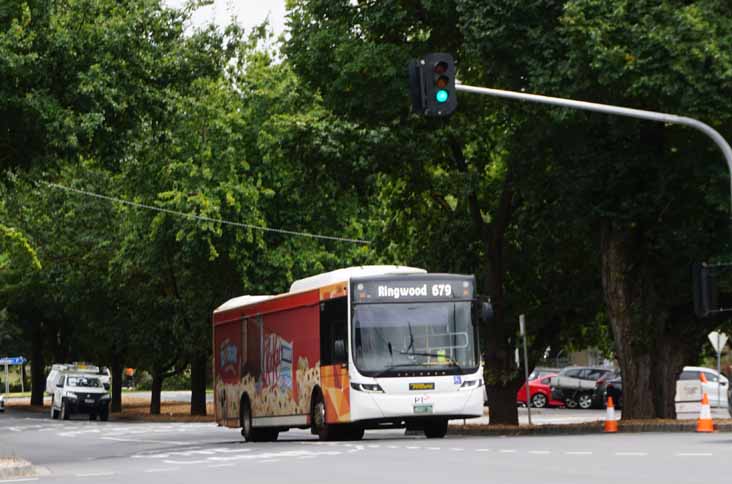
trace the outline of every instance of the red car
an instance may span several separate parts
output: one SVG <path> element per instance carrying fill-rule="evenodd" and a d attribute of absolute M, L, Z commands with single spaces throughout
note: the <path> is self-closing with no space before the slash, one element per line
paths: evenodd
<path fill-rule="evenodd" d="M 562 401 L 552 399 L 552 393 L 550 385 L 550 381 L 552 377 L 557 376 L 557 374 L 545 374 L 537 378 L 529 381 L 530 398 L 532 407 L 540 408 L 549 407 L 558 407 L 566 405 Z M 517 403 L 526 405 L 526 384 L 524 383 L 517 392 Z"/>

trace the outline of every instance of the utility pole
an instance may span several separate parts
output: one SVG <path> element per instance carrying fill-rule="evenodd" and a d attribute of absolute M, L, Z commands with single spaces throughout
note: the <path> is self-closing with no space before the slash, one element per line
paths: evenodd
<path fill-rule="evenodd" d="M 528 424 L 532 426 L 531 411 L 530 390 L 529 386 L 528 375 L 528 367 L 527 344 L 527 337 L 525 327 L 525 317 L 522 313 L 519 317 L 520 334 L 523 339 L 524 369 L 525 376 L 525 380 L 526 400 L 527 404 Z"/>

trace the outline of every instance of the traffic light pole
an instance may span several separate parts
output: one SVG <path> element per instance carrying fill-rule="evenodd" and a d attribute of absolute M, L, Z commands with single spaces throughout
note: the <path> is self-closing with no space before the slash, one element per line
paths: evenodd
<path fill-rule="evenodd" d="M 588 102 L 531 94 L 465 85 L 456 81 L 455 89 L 459 91 L 544 104 L 575 109 L 598 112 L 606 114 L 628 117 L 665 123 L 689 126 L 703 132 L 715 142 L 724 155 L 730 175 L 730 212 L 732 220 L 732 149 L 725 139 L 713 127 L 693 118 L 686 117 L 663 113 Z"/>

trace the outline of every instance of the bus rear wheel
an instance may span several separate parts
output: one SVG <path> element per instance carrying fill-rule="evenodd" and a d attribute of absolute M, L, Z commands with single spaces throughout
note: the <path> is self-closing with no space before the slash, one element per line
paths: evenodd
<path fill-rule="evenodd" d="M 445 419 L 438 419 L 426 422 L 424 426 L 424 433 L 427 438 L 442 438 L 446 435 L 448 426 L 448 421 Z"/>
<path fill-rule="evenodd" d="M 241 413 L 240 417 L 242 428 L 241 433 L 246 442 L 271 442 L 277 440 L 279 433 L 279 429 L 265 428 L 253 428 L 252 421 L 251 406 L 248 398 L 243 398 L 241 406 Z"/>

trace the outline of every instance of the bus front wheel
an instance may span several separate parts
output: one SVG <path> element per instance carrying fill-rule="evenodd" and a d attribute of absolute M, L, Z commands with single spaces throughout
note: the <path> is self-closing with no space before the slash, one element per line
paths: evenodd
<path fill-rule="evenodd" d="M 332 436 L 329 427 L 326 423 L 326 412 L 325 403 L 321 395 L 317 393 L 314 398 L 312 407 L 311 424 L 311 433 L 319 436 L 319 440 L 331 440 Z"/>
<path fill-rule="evenodd" d="M 448 426 L 448 421 L 445 419 L 439 419 L 437 420 L 432 420 L 425 423 L 424 430 L 425 436 L 428 438 L 442 438 L 446 435 Z"/>

